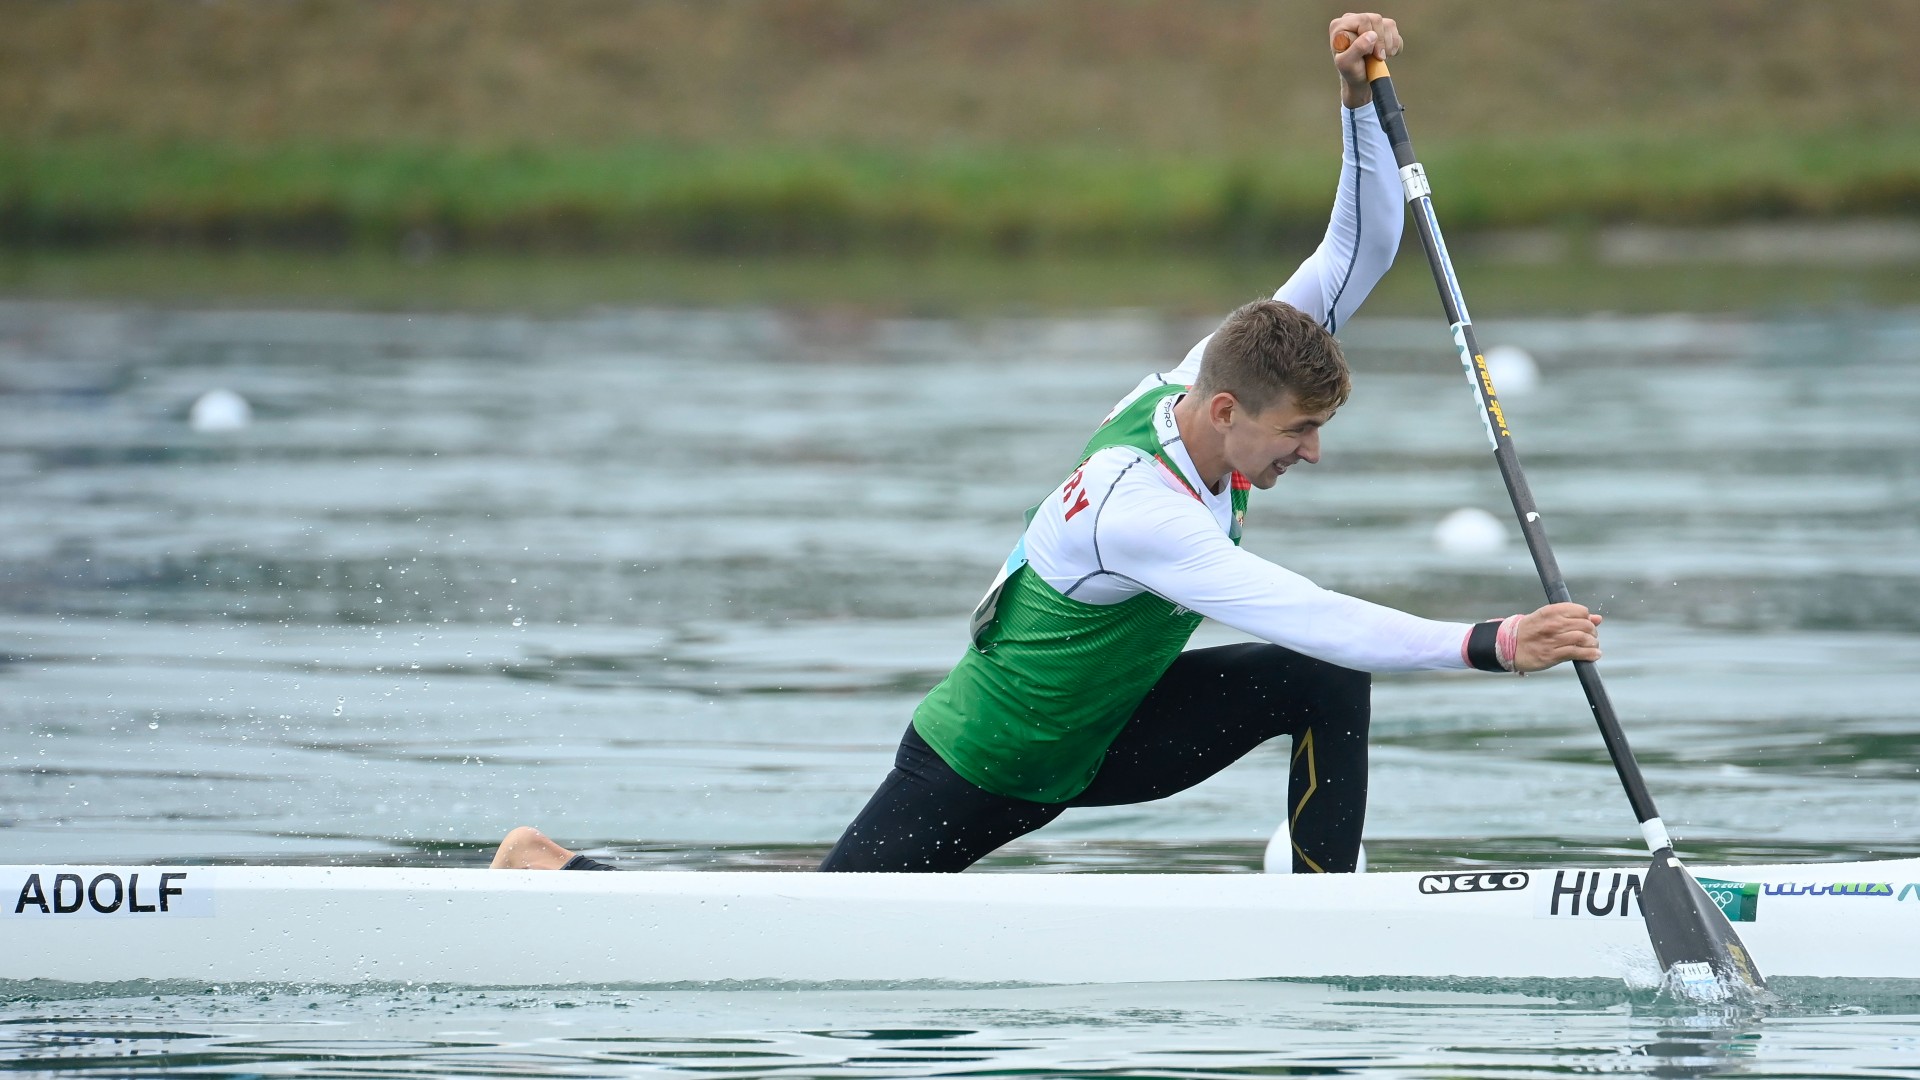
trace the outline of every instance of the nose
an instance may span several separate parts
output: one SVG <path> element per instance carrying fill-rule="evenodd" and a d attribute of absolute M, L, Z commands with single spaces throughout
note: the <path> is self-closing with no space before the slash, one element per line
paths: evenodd
<path fill-rule="evenodd" d="M 1296 450 L 1296 455 L 1302 460 L 1310 464 L 1317 464 L 1320 459 L 1320 446 L 1319 431 L 1315 429 L 1303 435 Z"/>

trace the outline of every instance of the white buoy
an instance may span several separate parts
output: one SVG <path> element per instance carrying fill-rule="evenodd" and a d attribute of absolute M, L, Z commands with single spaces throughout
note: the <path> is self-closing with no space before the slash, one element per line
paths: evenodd
<path fill-rule="evenodd" d="M 1501 397 L 1522 396 L 1536 389 L 1540 381 L 1539 368 L 1533 356 L 1525 350 L 1516 346 L 1502 345 L 1485 351 L 1484 357 L 1496 391 Z"/>
<path fill-rule="evenodd" d="M 1290 831 L 1287 822 L 1283 818 L 1277 830 L 1270 838 L 1263 855 L 1263 872 L 1269 874 L 1288 874 L 1292 872 Z"/>
<path fill-rule="evenodd" d="M 239 393 L 223 388 L 208 391 L 199 397 L 192 406 L 189 419 L 190 425 L 195 431 L 216 433 L 243 430 L 251 424 L 252 412 L 249 404 Z"/>
<path fill-rule="evenodd" d="M 1436 525 L 1433 535 L 1434 544 L 1443 552 L 1452 555 L 1473 555 L 1494 553 L 1504 548 L 1508 540 L 1507 528 L 1501 521 L 1486 511 L 1476 507 L 1466 507 L 1451 512 Z"/>

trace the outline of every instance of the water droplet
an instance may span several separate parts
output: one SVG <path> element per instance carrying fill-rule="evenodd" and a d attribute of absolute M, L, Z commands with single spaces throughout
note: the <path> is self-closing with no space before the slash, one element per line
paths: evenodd
<path fill-rule="evenodd" d="M 522 626 L 524 623 L 524 617 L 515 617 L 512 621 L 512 625 L 516 627 Z"/>
<path fill-rule="evenodd" d="M 160 726 L 157 721 L 150 721 L 148 725 L 150 730 L 157 730 Z"/>
<path fill-rule="evenodd" d="M 336 704 L 333 710 L 333 715 L 336 717 L 342 716 L 344 711 L 344 697 L 337 699 Z"/>

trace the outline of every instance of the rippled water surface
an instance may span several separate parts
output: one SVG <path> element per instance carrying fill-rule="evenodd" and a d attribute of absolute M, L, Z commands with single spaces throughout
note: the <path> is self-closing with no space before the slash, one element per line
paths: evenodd
<path fill-rule="evenodd" d="M 1478 986 L 1254 983 L 1122 985 L 1094 987 L 535 991 L 392 988 L 358 990 L 103 987 L 95 997 L 10 1004 L 0 1050 L 19 1055 L 12 1068 L 69 1070 L 86 1075 L 225 1075 L 606 1077 L 627 1075 L 1211 1077 L 1300 1076 L 1518 1077 L 1546 1073 L 1780 1077 L 1913 1075 L 1920 1067 L 1913 1013 L 1920 1008 L 1920 987 L 1850 987 L 1840 995 L 1810 979 L 1796 991 L 1805 1004 L 1762 1018 L 1667 1011 L 1595 983 Z"/>
<path fill-rule="evenodd" d="M 846 312 L 621 311 L 566 318 L 160 310 L 0 304 L 0 863 L 158 860 L 476 865 L 504 830 L 523 821 L 635 866 L 801 867 L 816 859 L 879 780 L 913 704 L 963 648 L 965 616 L 1018 532 L 1021 510 L 1055 484 L 1104 410 L 1145 372 L 1170 367 L 1207 326 L 1138 312 L 1051 318 L 877 319 Z M 1863 313 L 1769 319 L 1659 317 L 1487 322 L 1481 338 L 1535 353 L 1541 386 L 1504 395 L 1528 472 L 1575 594 L 1607 613 L 1605 672 L 1668 821 L 1696 858 L 1817 860 L 1920 854 L 1920 315 Z M 1913 987 L 1798 987 L 1784 1013 L 1761 1020 L 1669 1014 L 1616 988 L 1257 984 L 1167 987 L 510 991 L 11 984 L 0 990 L 0 1065 L 94 1072 L 613 1075 L 633 1072 L 1504 1075 L 1546 1071 L 1878 1075 L 1920 1072 L 1920 1009 Z M 1326 434 L 1326 459 L 1254 500 L 1247 546 L 1329 585 L 1440 618 L 1483 618 L 1536 606 L 1539 589 L 1521 552 L 1443 555 L 1431 532 L 1449 510 L 1505 504 L 1444 326 L 1376 318 L 1348 334 L 1357 392 Z M 1378 868 L 1630 854 L 1638 837 L 1573 679 L 1560 672 L 1524 680 L 1438 674 L 1378 679 L 1369 850 Z M 1286 748 L 1273 746 L 1193 791 L 1149 806 L 1075 811 L 982 869 L 1250 872 L 1283 809 Z M 196 433 L 185 421 L 194 398 L 219 386 L 253 402 L 246 430 Z"/>

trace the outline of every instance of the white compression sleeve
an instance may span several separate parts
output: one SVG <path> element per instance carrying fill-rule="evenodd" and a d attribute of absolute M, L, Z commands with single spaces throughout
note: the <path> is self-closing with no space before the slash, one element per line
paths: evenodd
<path fill-rule="evenodd" d="M 1166 485 L 1145 468 L 1124 475 L 1101 509 L 1097 526 L 1100 569 L 1128 578 L 1174 603 L 1268 641 L 1341 666 L 1372 672 L 1467 668 L 1461 651 L 1469 625 L 1429 620 L 1322 588 L 1304 577 L 1234 546 L 1202 504 Z"/>
<path fill-rule="evenodd" d="M 1273 296 L 1305 312 L 1336 333 L 1343 328 L 1391 265 L 1403 235 L 1406 214 L 1390 144 L 1371 105 L 1358 110 L 1342 109 L 1343 156 L 1338 188 L 1327 232 L 1319 246 Z M 1195 345 L 1175 370 L 1167 374 L 1167 381 L 1190 385 L 1196 378 L 1208 336 Z"/>
<path fill-rule="evenodd" d="M 1391 147 L 1371 105 L 1358 110 L 1343 110 L 1343 162 L 1338 193 L 1327 231 L 1320 245 L 1274 296 L 1312 315 L 1331 332 L 1339 333 L 1390 266 L 1399 246 L 1405 222 L 1404 202 Z"/>

